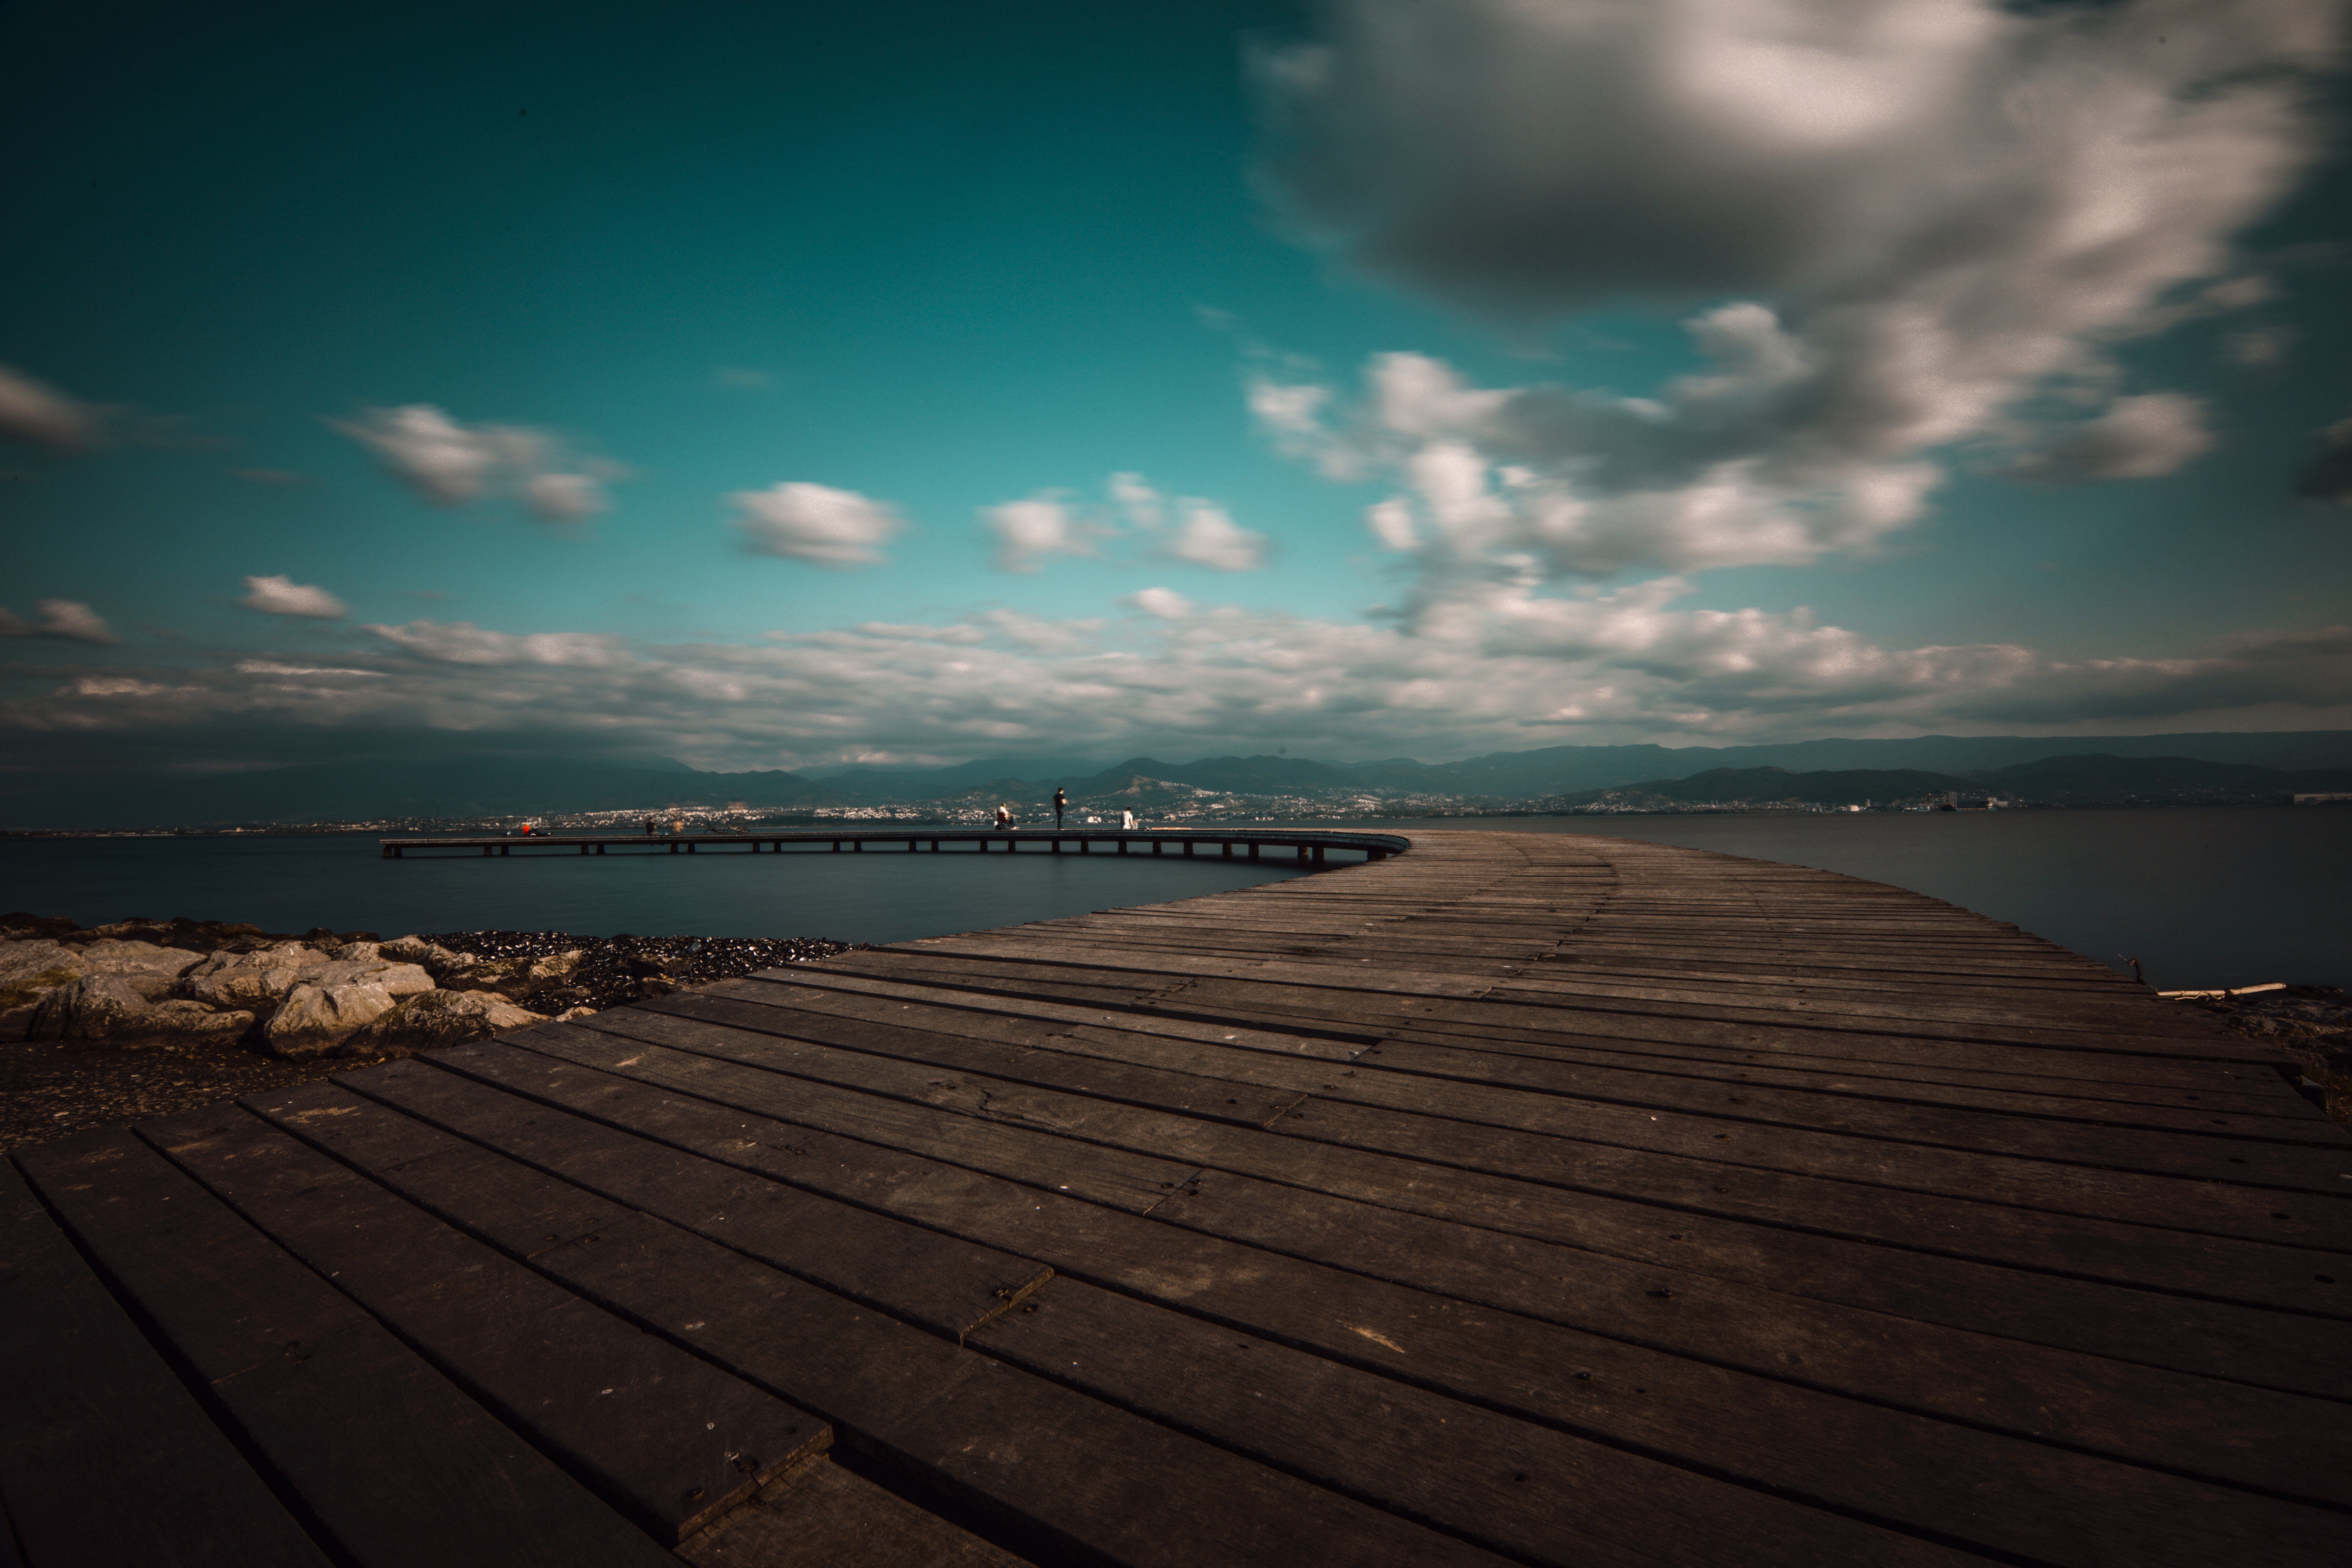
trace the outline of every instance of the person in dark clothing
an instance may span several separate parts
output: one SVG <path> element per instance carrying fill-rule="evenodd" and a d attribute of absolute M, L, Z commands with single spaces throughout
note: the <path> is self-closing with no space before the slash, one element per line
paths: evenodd
<path fill-rule="evenodd" d="M 1066 790 L 1057 787 L 1054 795 L 1052 804 L 1055 810 L 1057 832 L 1064 826 L 1064 816 L 1067 804 Z"/>

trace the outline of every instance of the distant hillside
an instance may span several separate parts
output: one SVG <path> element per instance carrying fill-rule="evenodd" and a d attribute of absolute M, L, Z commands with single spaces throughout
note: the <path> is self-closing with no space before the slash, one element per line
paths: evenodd
<path fill-rule="evenodd" d="M 1571 795 L 1562 803 L 1570 805 L 1615 804 L 1627 805 L 1755 803 L 1759 804 L 1803 803 L 1832 805 L 1886 804 L 1957 792 L 1982 793 L 1982 787 L 1955 776 L 1914 770 L 1823 770 L 1800 773 L 1776 767 L 1743 769 L 1715 768 L 1680 779 L 1654 779 L 1622 786 Z"/>
<path fill-rule="evenodd" d="M 1404 757 L 1357 763 L 1328 763 L 1282 756 L 1224 756 L 1176 764 L 1140 755 L 1109 766 L 1060 759 L 992 759 L 932 770 L 820 770 L 825 785 L 875 803 L 929 801 L 1011 781 L 1076 792 L 1109 776 L 1145 775 L 1220 791 L 1315 797 L 1368 793 L 1476 796 L 1496 801 L 1524 800 L 1691 775 L 1712 769 L 1780 767 L 1793 772 L 1921 771 L 1964 778 L 2056 756 L 2095 752 L 2124 758 L 2177 758 L 2285 771 L 2352 768 L 2352 731 L 2108 737 L 1921 737 L 1895 740 L 1830 740 L 1736 747 L 1559 746 L 1428 764 Z"/>
<path fill-rule="evenodd" d="M 2061 804 L 2137 801 L 2184 803 L 2203 799 L 2238 799 L 2311 792 L 2352 790 L 2352 767 L 2291 772 L 2181 757 L 2127 757 L 2101 753 L 2049 757 L 1975 775 L 1978 786 L 2028 800 Z"/>
<path fill-rule="evenodd" d="M 1433 764 L 1403 758 L 1342 764 L 1279 755 L 1227 755 L 1176 763 L 1139 755 L 1109 766 L 1065 759 L 985 759 L 939 770 L 848 769 L 819 780 L 795 772 L 698 773 L 665 758 L 629 766 L 579 759 L 488 757 L 325 763 L 205 776 L 157 773 L 34 779 L 0 786 L 0 828 L 68 830 L 477 817 L 736 805 L 768 813 L 860 805 L 971 806 L 1003 800 L 1033 805 L 1059 787 L 1109 809 L 1159 809 L 1220 795 L 1219 810 L 1282 810 L 1286 801 L 1347 808 L 1351 800 L 1435 800 L 1451 809 L 1592 804 L 1607 795 L 1663 808 L 1746 800 L 1855 804 L 1955 791 L 1995 793 L 2047 805 L 2197 803 L 2283 798 L 2291 792 L 2352 790 L 2352 731 L 2041 740 L 2011 737 L 1817 742 L 1742 748 L 1558 747 Z"/>

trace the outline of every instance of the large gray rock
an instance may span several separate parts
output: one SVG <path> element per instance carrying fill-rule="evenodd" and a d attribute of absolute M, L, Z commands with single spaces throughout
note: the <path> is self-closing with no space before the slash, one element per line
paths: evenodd
<path fill-rule="evenodd" d="M 254 1014 L 243 1011 L 222 1012 L 202 1003 L 178 999 L 153 1005 L 140 994 L 131 976 L 88 975 L 52 990 L 37 1007 L 29 1028 L 29 1038 L 102 1042 L 130 1047 L 232 1042 L 243 1037 L 254 1024 Z"/>
<path fill-rule="evenodd" d="M 161 1045 L 205 1043 L 230 1044 L 241 1039 L 253 1029 L 256 1015 L 246 1011 L 218 1011 L 205 1004 L 182 999 L 169 999 L 155 1005 L 134 1020 L 136 1042 Z"/>
<path fill-rule="evenodd" d="M 382 963 L 370 956 L 357 959 L 338 959 L 301 972 L 301 984 L 326 989 L 351 984 L 368 984 L 380 987 L 397 999 L 435 989 L 434 980 L 424 969 L 415 964 Z"/>
<path fill-rule="evenodd" d="M 466 1042 L 548 1021 L 545 1016 L 524 1009 L 490 992 L 436 990 L 408 998 L 343 1039 L 337 1054 L 356 1057 L 404 1057 L 421 1051 Z"/>
<path fill-rule="evenodd" d="M 567 984 L 583 958 L 583 950 L 575 950 L 539 959 L 518 958 L 484 963 L 464 973 L 462 979 L 465 989 L 494 991 L 519 1004 L 551 988 Z"/>
<path fill-rule="evenodd" d="M 183 996 L 221 1008 L 246 1009 L 264 1014 L 275 1008 L 306 976 L 306 972 L 323 968 L 331 960 L 299 942 L 285 942 L 265 950 L 248 952 L 216 952 L 184 974 L 178 987 Z"/>
<path fill-rule="evenodd" d="M 0 941 L 0 1040 L 23 1040 L 41 1001 L 54 990 L 81 977 L 88 972 L 77 952 L 49 939 Z"/>
<path fill-rule="evenodd" d="M 205 955 L 142 942 L 106 938 L 85 944 L 79 958 L 89 973 L 100 975 L 119 975 L 130 981 L 142 995 L 152 1001 L 168 995 L 184 974 L 205 962 Z"/>
<path fill-rule="evenodd" d="M 360 1028 L 393 1010 L 397 1001 L 383 986 L 360 980 L 333 984 L 297 984 L 269 1018 L 263 1030 L 263 1044 L 277 1057 L 294 1058 L 315 1057 L 331 1052 Z"/>
<path fill-rule="evenodd" d="M 408 935 L 378 945 L 380 958 L 383 961 L 420 965 L 438 982 L 446 983 L 453 977 L 472 970 L 483 963 L 479 955 L 461 951 L 447 949 L 415 935 Z"/>
<path fill-rule="evenodd" d="M 129 1022 L 152 1010 L 148 1000 L 122 975 L 88 975 L 50 991 L 39 1005 L 27 1033 L 29 1038 L 39 1040 L 73 1039 L 103 1039 L 127 1036 Z"/>

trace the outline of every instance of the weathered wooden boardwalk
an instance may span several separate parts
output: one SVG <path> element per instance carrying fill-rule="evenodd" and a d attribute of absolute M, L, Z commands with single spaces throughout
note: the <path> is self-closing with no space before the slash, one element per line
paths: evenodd
<path fill-rule="evenodd" d="M 2055 946 L 1925 897 L 1833 875 L 1612 837 L 1418 833 L 1403 856 L 1227 894 L 867 952 L 350 1075 L 293 1093 L 19 1152 L 0 1235 L 0 1563 L 473 1564 L 1003 1563 L 1240 1563 L 2333 1564 L 2352 1560 L 2352 1139 L 2294 1091 L 2261 1049 Z"/>

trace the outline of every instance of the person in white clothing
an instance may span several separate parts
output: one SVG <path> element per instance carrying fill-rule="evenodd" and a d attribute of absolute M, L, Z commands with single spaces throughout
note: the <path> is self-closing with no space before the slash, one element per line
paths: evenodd
<path fill-rule="evenodd" d="M 1138 823 L 1134 813 L 1130 810 L 1122 811 L 1121 826 L 1123 831 L 1135 831 L 1138 827 Z"/>

